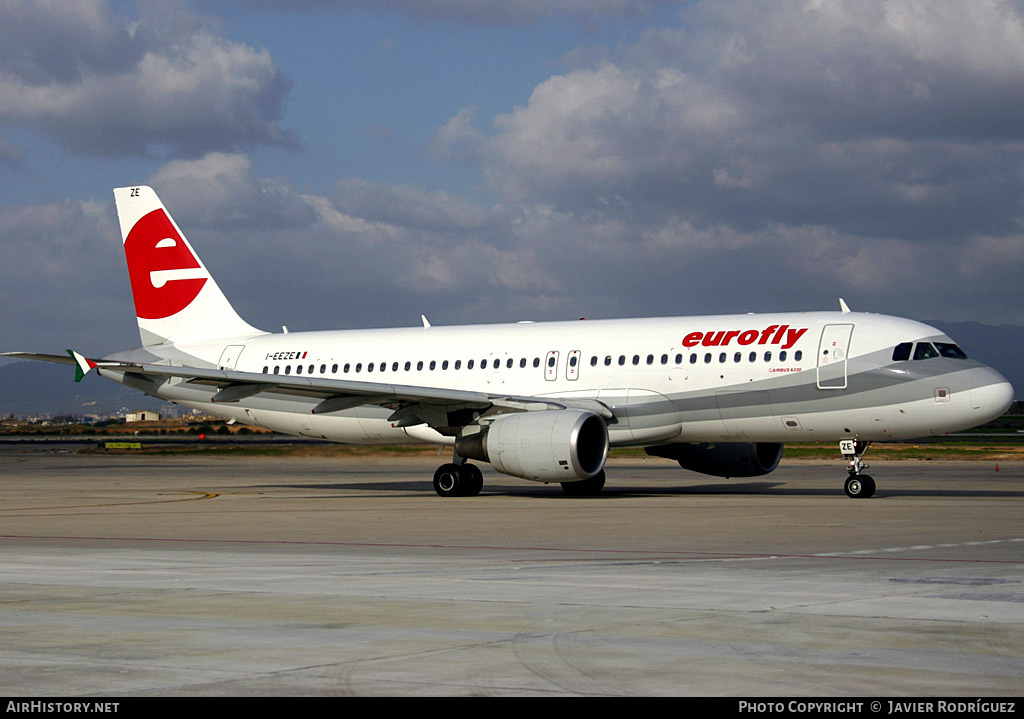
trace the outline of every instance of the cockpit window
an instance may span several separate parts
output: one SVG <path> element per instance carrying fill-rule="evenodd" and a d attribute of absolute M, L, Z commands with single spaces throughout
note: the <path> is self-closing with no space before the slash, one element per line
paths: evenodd
<path fill-rule="evenodd" d="M 897 345 L 893 352 L 892 357 L 893 361 L 902 361 L 909 360 L 913 343 L 905 342 Z"/>
<path fill-rule="evenodd" d="M 967 359 L 968 357 L 966 353 L 957 345 L 952 343 L 942 343 L 936 342 L 935 346 L 942 357 L 958 359 Z"/>
<path fill-rule="evenodd" d="M 968 359 L 967 354 L 957 345 L 952 343 L 930 342 L 919 342 L 915 344 L 911 342 L 899 343 L 894 349 L 892 357 L 893 361 L 908 361 L 912 356 L 914 360 L 924 360 L 939 357 L 958 359 Z"/>

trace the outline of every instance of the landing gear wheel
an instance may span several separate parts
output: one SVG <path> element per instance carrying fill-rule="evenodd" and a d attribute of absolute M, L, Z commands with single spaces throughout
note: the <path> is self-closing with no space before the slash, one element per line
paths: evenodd
<path fill-rule="evenodd" d="M 434 473 L 433 484 L 435 492 L 441 497 L 474 496 L 479 494 L 483 486 L 483 475 L 479 468 L 471 464 L 464 464 L 448 463 L 438 468 Z"/>
<path fill-rule="evenodd" d="M 844 489 L 848 497 L 853 498 L 868 498 L 872 497 L 875 491 L 875 483 L 872 477 L 864 474 L 852 475 L 845 482 Z"/>
<path fill-rule="evenodd" d="M 461 477 L 463 485 L 463 489 L 462 496 L 478 496 L 483 487 L 483 477 L 482 472 L 477 466 L 470 464 L 464 464 L 461 468 Z"/>
<path fill-rule="evenodd" d="M 840 440 L 840 450 L 849 463 L 849 474 L 844 486 L 847 496 L 851 498 L 871 498 L 875 491 L 875 483 L 872 477 L 861 472 L 869 466 L 862 458 L 870 445 L 870 442 L 851 439 Z"/>
<path fill-rule="evenodd" d="M 588 479 L 571 482 L 562 482 L 561 486 L 564 492 L 570 496 L 595 496 L 599 494 L 605 485 L 605 473 L 602 469 L 599 473 Z"/>
<path fill-rule="evenodd" d="M 453 463 L 449 463 L 441 466 L 435 471 L 433 478 L 433 484 L 435 492 L 442 497 L 449 497 L 460 496 L 460 491 L 463 486 L 461 467 Z"/>

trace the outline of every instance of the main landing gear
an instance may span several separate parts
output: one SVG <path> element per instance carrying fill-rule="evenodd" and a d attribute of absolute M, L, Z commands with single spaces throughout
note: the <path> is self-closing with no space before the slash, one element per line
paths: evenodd
<path fill-rule="evenodd" d="M 481 492 L 483 485 L 483 478 L 482 471 L 476 466 L 468 463 L 456 455 L 456 461 L 442 465 L 435 472 L 433 478 L 434 491 L 441 497 L 453 497 L 476 496 Z"/>
<path fill-rule="evenodd" d="M 468 463 L 466 459 L 454 452 L 453 461 L 439 466 L 433 476 L 433 488 L 440 497 L 464 497 L 480 495 L 483 485 L 482 471 L 475 465 Z M 605 474 L 603 470 L 591 478 L 572 482 L 562 482 L 561 487 L 568 496 L 597 496 L 605 486 Z"/>
<path fill-rule="evenodd" d="M 840 440 L 840 452 L 849 459 L 848 477 L 844 485 L 844 490 L 849 498 L 869 498 L 873 496 L 876 487 L 873 478 L 869 475 L 862 473 L 869 465 L 863 461 L 863 455 L 871 443 L 855 440 Z"/>
<path fill-rule="evenodd" d="M 561 486 L 564 492 L 570 496 L 597 496 L 605 486 L 606 476 L 603 470 L 594 476 L 588 479 L 571 482 L 562 482 Z"/>

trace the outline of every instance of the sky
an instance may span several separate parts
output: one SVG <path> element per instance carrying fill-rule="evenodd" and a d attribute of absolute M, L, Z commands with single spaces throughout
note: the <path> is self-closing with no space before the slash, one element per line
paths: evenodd
<path fill-rule="evenodd" d="M 418 325 L 422 313 L 434 324 L 838 309 L 840 296 L 855 310 L 934 320 L 1024 324 L 1024 2 L 985 0 L 718 0 L 698 3 L 657 0 L 75 0 L 1 0 L 0 22 L 0 349 L 58 352 L 69 346 L 96 355 L 137 345 L 138 338 L 111 188 L 151 184 L 242 317 L 259 328 L 296 330 Z"/>

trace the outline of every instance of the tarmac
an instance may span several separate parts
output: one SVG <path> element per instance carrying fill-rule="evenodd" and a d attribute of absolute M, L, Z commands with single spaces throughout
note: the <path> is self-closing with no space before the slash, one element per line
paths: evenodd
<path fill-rule="evenodd" d="M 1024 462 L 885 462 L 871 467 L 879 489 L 871 500 L 849 500 L 843 492 L 844 462 L 786 461 L 767 477 L 727 480 L 687 473 L 666 459 L 611 460 L 606 489 L 598 498 L 569 498 L 558 488 L 505 477 L 484 466 L 485 488 L 479 497 L 442 499 L 430 487 L 432 471 L 445 457 L 272 458 L 214 455 L 77 454 L 49 449 L 4 448 L 0 453 L 0 696 L 589 696 L 868 697 L 1020 695 L 1024 682 Z"/>

